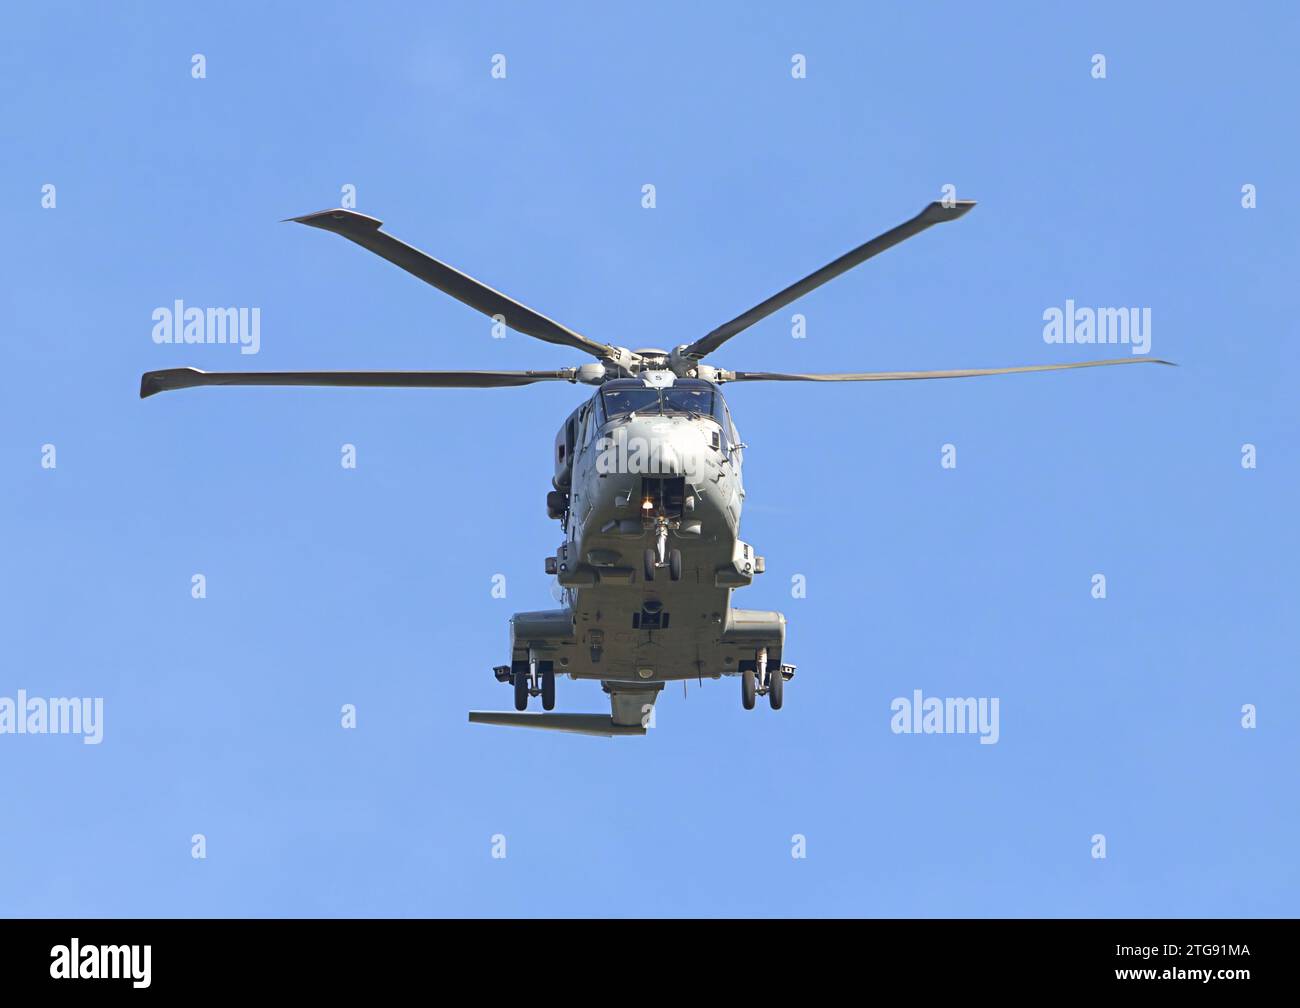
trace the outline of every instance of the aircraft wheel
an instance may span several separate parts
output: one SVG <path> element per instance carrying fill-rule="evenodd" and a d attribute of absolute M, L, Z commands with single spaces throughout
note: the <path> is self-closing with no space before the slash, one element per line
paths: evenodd
<path fill-rule="evenodd" d="M 682 558 L 680 550 L 672 549 L 669 555 L 670 579 L 675 582 L 681 580 L 682 574 Z"/>
<path fill-rule="evenodd" d="M 771 710 L 780 710 L 783 703 L 783 691 L 784 679 L 778 666 L 769 672 L 770 681 L 768 695 Z"/>
<path fill-rule="evenodd" d="M 529 696 L 528 691 L 528 673 L 522 670 L 515 673 L 514 690 L 514 700 L 516 711 L 523 711 L 527 709 Z"/>
<path fill-rule="evenodd" d="M 647 582 L 653 582 L 657 559 L 656 551 L 653 549 L 647 549 L 644 554 L 644 575 Z"/>
<path fill-rule="evenodd" d="M 742 700 L 742 704 L 745 710 L 754 710 L 756 694 L 756 675 L 754 670 L 749 669 L 741 672 Z"/>
<path fill-rule="evenodd" d="M 555 674 L 552 668 L 542 672 L 541 693 L 542 706 L 544 710 L 549 711 L 553 710 L 555 705 Z"/>

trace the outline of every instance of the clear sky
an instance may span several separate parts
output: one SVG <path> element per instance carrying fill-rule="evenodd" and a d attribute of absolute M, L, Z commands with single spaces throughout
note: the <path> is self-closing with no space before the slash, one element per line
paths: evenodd
<path fill-rule="evenodd" d="M 1296 597 L 1297 143 L 1288 115 L 1298 86 L 1291 5 L 1155 6 L 784 4 L 553 5 L 521 2 L 477 5 L 27 4 L 8 9 L 0 50 L 0 177 L 8 235 L 2 246 L 0 696 L 103 697 L 104 739 L 0 734 L 2 913 L 6 915 L 1293 915 L 1300 912 Z M 338 205 L 344 186 L 393 233 L 594 338 L 631 347 L 684 344 L 940 196 L 947 184 L 980 206 L 840 278 L 726 345 L 713 362 L 746 370 L 843 371 L 1000 366 L 1129 355 L 1129 347 L 1047 345 L 1042 314 L 1055 305 L 1151 308 L 1151 353 L 1180 364 L 925 383 L 734 386 L 727 395 L 748 450 L 744 531 L 768 569 L 735 603 L 788 614 L 786 709 L 742 711 L 735 678 L 665 690 L 649 737 L 609 740 L 466 725 L 467 709 L 511 707 L 490 669 L 508 659 L 508 615 L 554 605 L 543 565 L 560 532 L 545 516 L 552 434 L 585 390 L 564 384 L 486 391 L 202 389 L 137 399 L 144 369 L 553 368 L 584 363 L 581 354 L 516 335 L 493 340 L 488 320 L 341 239 L 279 220 Z M 174 302 L 261 309 L 261 351 L 153 343 L 151 312 Z M 998 698 L 1001 738 L 892 733 L 890 701 L 919 689 L 927 696 Z M 560 710 L 607 711 L 598 685 L 560 681 Z M 340 466 L 342 444 L 357 446 L 357 469 Z"/>

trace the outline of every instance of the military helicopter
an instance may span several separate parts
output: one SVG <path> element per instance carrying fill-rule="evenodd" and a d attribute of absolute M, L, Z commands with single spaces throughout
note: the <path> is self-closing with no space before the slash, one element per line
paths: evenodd
<path fill-rule="evenodd" d="M 515 613 L 510 622 L 510 662 L 493 668 L 495 679 L 512 685 L 515 711 L 470 711 L 473 723 L 534 727 L 605 736 L 646 734 L 658 694 L 668 681 L 738 676 L 743 708 L 752 710 L 761 695 L 778 711 L 796 667 L 783 660 L 787 621 L 781 612 L 735 608 L 731 593 L 764 572 L 764 558 L 739 536 L 744 448 L 719 387 L 729 382 L 855 382 L 955 378 L 1167 361 L 1143 357 L 1000 368 L 828 374 L 735 371 L 703 363 L 704 359 L 741 332 L 828 281 L 926 229 L 964 216 L 976 203 L 956 200 L 932 203 L 914 217 L 853 249 L 703 336 L 671 350 L 623 348 L 583 336 L 382 231 L 382 221 L 348 209 L 332 209 L 289 220 L 340 235 L 519 333 L 590 354 L 595 362 L 549 371 L 438 371 L 208 372 L 182 367 L 144 373 L 139 395 L 207 385 L 445 388 L 497 388 L 553 381 L 595 385 L 595 392 L 566 418 L 554 440 L 552 488 L 546 498 L 547 515 L 562 524 L 563 541 L 544 567 L 558 581 L 560 609 Z M 557 677 L 567 674 L 571 679 L 599 681 L 610 699 L 611 715 L 553 713 Z M 526 711 L 532 697 L 540 697 L 543 713 Z"/>

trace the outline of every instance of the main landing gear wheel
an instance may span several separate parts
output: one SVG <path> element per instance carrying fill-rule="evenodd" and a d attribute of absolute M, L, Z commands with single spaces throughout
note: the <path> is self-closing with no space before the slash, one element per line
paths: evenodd
<path fill-rule="evenodd" d="M 553 710 L 555 705 L 555 674 L 553 669 L 548 669 L 541 674 L 541 690 L 542 706 L 544 710 L 549 711 Z"/>
<path fill-rule="evenodd" d="M 521 669 L 515 673 L 514 682 L 514 703 L 517 711 L 526 711 L 529 697 L 529 675 L 527 671 Z"/>
<path fill-rule="evenodd" d="M 769 672 L 768 699 L 772 710 L 780 710 L 783 703 L 783 692 L 784 678 L 779 666 Z"/>
<path fill-rule="evenodd" d="M 741 673 L 742 703 L 745 710 L 751 710 L 755 708 L 756 688 L 756 675 L 754 670 L 748 669 Z"/>
<path fill-rule="evenodd" d="M 682 558 L 680 550 L 672 549 L 669 554 L 670 579 L 675 582 L 680 581 L 682 576 Z"/>
<path fill-rule="evenodd" d="M 652 582 L 654 579 L 654 574 L 657 564 L 657 555 L 655 549 L 646 549 L 644 555 L 644 574 L 646 582 Z"/>

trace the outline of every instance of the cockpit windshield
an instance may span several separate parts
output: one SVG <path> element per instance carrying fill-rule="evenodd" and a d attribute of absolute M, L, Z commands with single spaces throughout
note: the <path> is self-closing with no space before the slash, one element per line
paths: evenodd
<path fill-rule="evenodd" d="M 662 391 L 662 408 L 665 413 L 687 413 L 702 416 L 711 416 L 713 412 L 713 404 L 714 394 L 711 388 L 699 388 L 675 385 Z"/>
<path fill-rule="evenodd" d="M 601 394 L 606 418 L 611 419 L 633 413 L 663 415 L 689 415 L 712 418 L 721 423 L 723 415 L 722 401 L 708 382 L 691 379 L 680 379 L 672 386 L 661 390 L 648 387 L 636 380 L 619 379 L 608 383 L 602 389 Z"/>
<path fill-rule="evenodd" d="M 608 388 L 601 390 L 606 416 L 611 418 L 632 413 L 652 413 L 656 414 L 660 412 L 660 403 L 658 390 L 642 386 L 614 389 Z"/>

